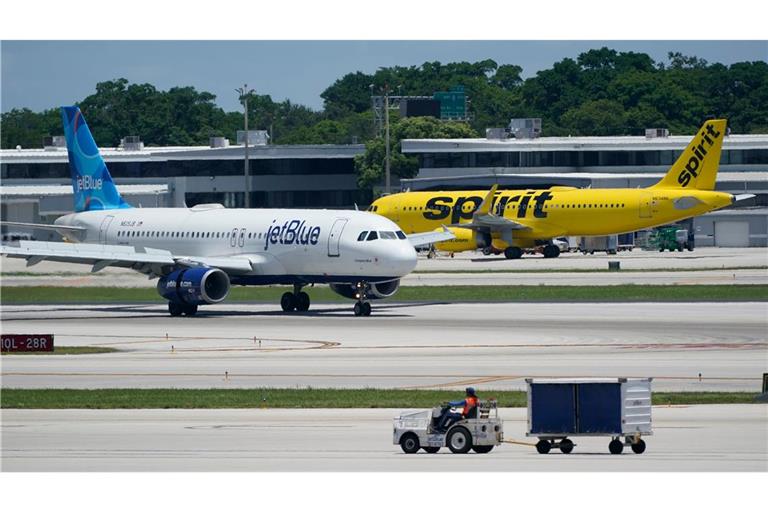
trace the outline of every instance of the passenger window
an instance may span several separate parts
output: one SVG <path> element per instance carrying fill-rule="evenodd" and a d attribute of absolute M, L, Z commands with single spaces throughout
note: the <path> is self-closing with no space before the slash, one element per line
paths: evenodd
<path fill-rule="evenodd" d="M 366 240 L 369 241 L 375 240 L 378 239 L 378 235 L 376 231 L 370 231 Z"/>
<path fill-rule="evenodd" d="M 404 240 L 407 238 L 405 234 L 401 231 L 397 231 L 396 234 L 399 240 Z"/>
<path fill-rule="evenodd" d="M 365 240 L 368 233 L 368 231 L 364 231 L 360 233 L 357 239 L 357 241 L 363 241 Z"/>

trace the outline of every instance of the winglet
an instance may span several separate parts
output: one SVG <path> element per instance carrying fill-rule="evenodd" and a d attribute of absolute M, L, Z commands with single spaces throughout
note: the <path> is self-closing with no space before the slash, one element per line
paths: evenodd
<path fill-rule="evenodd" d="M 481 204 L 480 205 L 475 212 L 475 216 L 482 215 L 492 215 L 494 214 L 490 211 L 494 196 L 498 187 L 498 184 L 494 184 L 491 188 Z"/>

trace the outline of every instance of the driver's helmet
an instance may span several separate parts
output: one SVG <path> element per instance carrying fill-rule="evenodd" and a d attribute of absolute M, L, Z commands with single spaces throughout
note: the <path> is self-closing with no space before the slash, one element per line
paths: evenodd
<path fill-rule="evenodd" d="M 465 391 L 466 391 L 466 395 L 469 396 L 475 397 L 476 395 L 475 389 L 472 387 L 467 387 Z"/>

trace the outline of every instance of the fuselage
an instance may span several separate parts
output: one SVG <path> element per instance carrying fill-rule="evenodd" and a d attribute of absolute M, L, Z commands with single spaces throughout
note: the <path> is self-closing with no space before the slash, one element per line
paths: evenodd
<path fill-rule="evenodd" d="M 233 284 L 347 283 L 356 281 L 381 282 L 399 278 L 411 272 L 416 266 L 415 251 L 398 227 L 386 218 L 366 212 L 350 211 L 269 209 L 226 209 L 218 205 L 205 205 L 194 208 L 134 208 L 74 213 L 57 219 L 56 224 L 87 228 L 75 241 L 84 243 L 118 245 L 168 250 L 176 257 L 242 257 L 252 262 L 254 270 L 231 275 Z M 374 240 L 368 240 L 371 230 L 378 233 Z"/>
<path fill-rule="evenodd" d="M 496 192 L 490 211 L 527 227 L 514 232 L 515 245 L 524 246 L 534 245 L 536 241 L 562 236 L 596 236 L 624 233 L 666 224 L 705 213 L 731 204 L 734 198 L 731 194 L 712 191 L 656 188 L 638 189 L 581 189 L 556 187 L 546 190 L 507 190 Z M 374 202 L 370 210 L 386 217 L 398 224 L 407 233 L 434 230 L 444 225 L 469 223 L 487 192 L 478 191 L 406 192 L 383 197 Z M 494 245 L 506 246 L 504 242 L 494 237 Z"/>

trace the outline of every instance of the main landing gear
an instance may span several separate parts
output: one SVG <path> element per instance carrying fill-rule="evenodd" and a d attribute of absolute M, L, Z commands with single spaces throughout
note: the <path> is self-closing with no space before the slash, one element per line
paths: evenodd
<path fill-rule="evenodd" d="M 198 305 L 193 305 L 183 304 L 175 302 L 169 302 L 168 305 L 169 312 L 172 317 L 177 317 L 183 314 L 186 316 L 195 316 L 198 310 Z"/>
<path fill-rule="evenodd" d="M 550 245 L 545 245 L 542 251 L 544 258 L 555 258 L 559 256 L 561 251 L 558 246 L 552 244 Z"/>
<path fill-rule="evenodd" d="M 355 296 L 357 300 L 354 306 L 354 312 L 355 316 L 371 316 L 371 307 L 370 303 L 366 301 L 366 294 L 367 284 L 363 282 L 358 282 L 355 287 Z"/>
<path fill-rule="evenodd" d="M 521 259 L 523 252 L 521 247 L 510 246 L 504 249 L 504 254 L 505 258 L 510 259 Z"/>
<path fill-rule="evenodd" d="M 310 296 L 305 292 L 301 291 L 302 285 L 296 284 L 295 283 L 293 292 L 285 292 L 281 298 L 281 308 L 286 312 L 296 311 L 303 312 L 308 311 L 310 307 Z"/>

